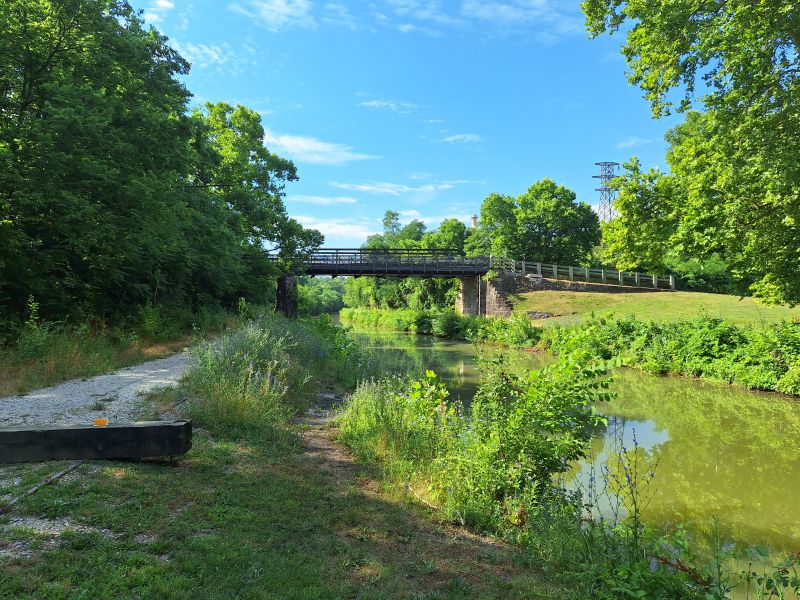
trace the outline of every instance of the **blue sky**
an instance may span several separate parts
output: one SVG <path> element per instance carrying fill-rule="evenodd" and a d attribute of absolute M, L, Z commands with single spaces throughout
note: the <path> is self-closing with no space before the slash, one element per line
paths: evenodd
<path fill-rule="evenodd" d="M 135 0 L 134 6 L 144 11 L 145 19 L 170 37 L 172 43 L 193 65 L 186 82 L 196 102 L 221 101 L 243 104 L 262 113 L 268 149 L 295 161 L 301 180 L 287 186 L 286 204 L 290 215 L 326 234 L 326 247 L 357 247 L 368 234 L 379 231 L 381 217 L 388 208 L 399 211 L 405 221 L 420 217 L 431 229 L 448 216 L 467 221 L 490 191 L 516 195 L 546 176 L 576 191 L 579 200 L 597 205 L 597 160 L 625 161 L 635 153 L 646 166 L 665 166 L 663 134 L 677 119 L 653 120 L 639 89 L 627 84 L 625 62 L 620 53 L 621 35 L 588 40 L 578 1 L 532 0 L 427 2 L 412 0 L 379 0 L 359 2 L 330 2 L 306 0 Z"/>

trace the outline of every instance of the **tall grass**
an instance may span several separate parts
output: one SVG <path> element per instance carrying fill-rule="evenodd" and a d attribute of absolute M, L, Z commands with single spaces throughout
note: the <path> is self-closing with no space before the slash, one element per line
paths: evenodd
<path fill-rule="evenodd" d="M 237 326 L 241 321 L 241 316 L 223 311 L 202 311 L 197 314 L 179 317 L 160 307 L 144 307 L 127 322 L 111 325 L 97 321 L 79 324 L 40 321 L 37 303 L 31 298 L 28 304 L 28 319 L 23 323 L 10 328 L 8 336 L 0 346 L 0 396 L 23 392 L 78 377 L 89 377 L 170 354 L 190 344 L 194 336 L 203 333 L 210 333 Z"/>
<path fill-rule="evenodd" d="M 800 592 L 800 555 L 757 571 L 752 568 L 737 572 L 736 559 L 744 556 L 730 546 L 720 546 L 710 558 L 694 553 L 691 540 L 681 529 L 660 534 L 640 520 L 642 502 L 646 503 L 651 468 L 638 447 L 623 452 L 609 469 L 608 483 L 627 511 L 610 520 L 591 520 L 598 488 L 587 496 L 561 489 L 554 477 L 587 451 L 590 438 L 604 421 L 593 409 L 594 403 L 610 399 L 603 374 L 610 365 L 593 362 L 583 355 L 580 359 L 564 357 L 551 366 L 519 378 L 507 372 L 501 361 L 489 364 L 469 412 L 449 399 L 446 390 L 431 372 L 417 382 L 386 379 L 363 382 L 350 397 L 339 418 L 340 438 L 365 460 L 379 464 L 390 487 L 402 494 L 409 494 L 437 507 L 442 518 L 505 538 L 523 547 L 523 559 L 536 568 L 579 588 L 585 598 L 687 598 L 704 600 L 730 598 L 737 585 L 753 598 L 784 598 Z"/>
<path fill-rule="evenodd" d="M 315 319 L 291 320 L 279 315 L 267 315 L 219 338 L 203 343 L 193 350 L 191 364 L 182 384 L 191 395 L 190 413 L 197 422 L 211 428 L 231 428 L 281 437 L 287 435 L 291 427 L 292 416 L 309 404 L 320 387 L 331 387 L 335 389 L 350 389 L 373 368 L 372 359 L 342 329 L 334 325 L 326 315 Z"/>

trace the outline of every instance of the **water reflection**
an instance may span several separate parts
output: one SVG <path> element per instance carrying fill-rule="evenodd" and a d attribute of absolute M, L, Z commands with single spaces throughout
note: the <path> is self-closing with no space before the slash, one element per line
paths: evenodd
<path fill-rule="evenodd" d="M 657 466 L 651 489 L 652 497 L 643 514 L 646 519 L 660 523 L 683 523 L 702 536 L 710 536 L 717 516 L 723 535 L 731 539 L 793 551 L 800 550 L 800 401 L 774 394 L 751 392 L 721 384 L 676 378 L 654 377 L 634 370 L 620 369 L 614 374 L 614 387 L 619 397 L 601 408 L 609 418 L 609 428 L 592 442 L 592 456 L 577 465 L 571 475 L 575 483 L 586 484 L 591 473 L 595 473 L 624 447 L 630 450 L 636 444 Z M 385 372 L 399 372 L 417 375 L 431 368 L 449 385 L 453 395 L 467 402 L 474 394 L 479 375 L 474 359 L 478 353 L 473 345 L 405 334 L 369 331 L 357 333 L 361 343 L 374 349 Z M 519 371 L 542 366 L 553 359 L 545 355 L 505 350 L 512 368 Z M 482 350 L 489 355 L 499 350 Z"/>

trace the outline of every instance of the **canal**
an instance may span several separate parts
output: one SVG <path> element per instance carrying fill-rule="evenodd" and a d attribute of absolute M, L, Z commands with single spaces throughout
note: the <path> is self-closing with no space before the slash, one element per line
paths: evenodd
<path fill-rule="evenodd" d="M 566 474 L 566 486 L 589 488 L 591 482 L 619 476 L 619 456 L 622 449 L 640 472 L 643 504 L 642 518 L 669 528 L 681 523 L 700 540 L 714 545 L 717 538 L 752 545 L 764 545 L 778 551 L 800 551 L 800 400 L 776 394 L 754 392 L 720 383 L 673 377 L 652 376 L 636 370 L 621 368 L 614 371 L 612 386 L 617 395 L 616 399 L 599 407 L 608 418 L 608 428 L 593 440 L 591 454 Z M 425 369 L 434 370 L 450 389 L 452 395 L 468 403 L 478 385 L 479 373 L 476 357 L 501 352 L 508 356 L 510 367 L 517 372 L 540 368 L 556 359 L 549 355 L 509 349 L 478 348 L 468 343 L 395 332 L 357 330 L 353 334 L 377 355 L 382 371 L 421 375 Z M 614 512 L 617 501 L 611 497 L 597 502 L 600 513 Z"/>

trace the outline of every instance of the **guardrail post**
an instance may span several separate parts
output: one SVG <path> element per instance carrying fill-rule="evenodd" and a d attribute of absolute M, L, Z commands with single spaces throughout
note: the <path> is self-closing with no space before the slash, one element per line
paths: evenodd
<path fill-rule="evenodd" d="M 676 290 L 676 280 L 674 275 L 670 275 L 669 277 L 670 281 L 670 289 L 674 291 Z"/>
<path fill-rule="evenodd" d="M 619 284 L 622 285 L 624 285 L 624 272 L 620 270 L 619 269 L 618 274 Z"/>
<path fill-rule="evenodd" d="M 569 279 L 570 281 L 574 281 L 574 273 L 573 268 L 571 265 L 569 268 Z"/>
<path fill-rule="evenodd" d="M 489 257 L 489 270 L 492 270 L 493 266 L 493 257 L 491 254 Z"/>
<path fill-rule="evenodd" d="M 634 277 L 635 275 L 635 283 L 637 287 L 640 286 L 640 274 L 639 272 L 635 272 Z"/>
<path fill-rule="evenodd" d="M 553 265 L 553 275 L 554 279 L 558 280 L 558 269 L 557 265 Z"/>
<path fill-rule="evenodd" d="M 655 289 L 658 288 L 658 276 L 654 274 L 652 277 L 653 288 Z"/>
<path fill-rule="evenodd" d="M 584 270 L 585 281 L 588 282 L 590 278 L 590 274 L 589 269 L 587 266 Z"/>
<path fill-rule="evenodd" d="M 537 274 L 541 279 L 542 275 L 542 267 L 541 263 L 536 263 Z"/>
<path fill-rule="evenodd" d="M 607 280 L 605 269 L 601 269 L 601 279 L 604 284 L 605 282 L 606 284 Z"/>
<path fill-rule="evenodd" d="M 524 277 L 526 270 L 526 264 L 524 260 L 522 262 L 522 274 Z"/>

